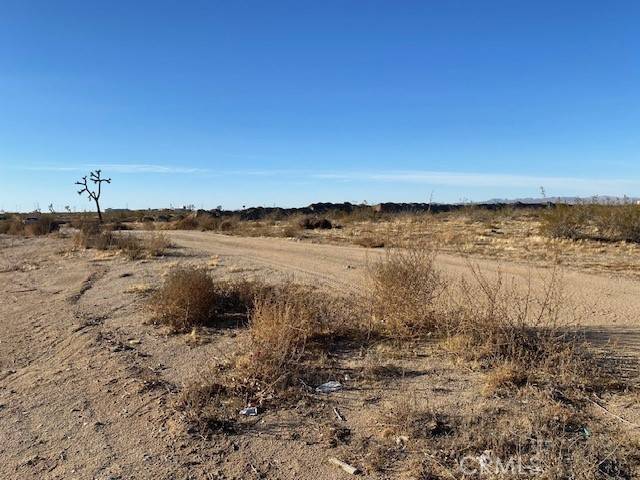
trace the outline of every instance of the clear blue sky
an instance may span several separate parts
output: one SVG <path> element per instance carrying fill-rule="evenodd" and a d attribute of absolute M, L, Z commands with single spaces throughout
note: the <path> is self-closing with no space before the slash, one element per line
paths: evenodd
<path fill-rule="evenodd" d="M 31 210 L 36 204 L 90 208 L 90 204 L 74 192 L 75 179 L 98 165 L 114 180 L 104 194 L 104 206 L 157 207 L 192 203 L 199 207 L 255 205 L 303 205 L 316 201 L 426 201 L 432 192 L 435 201 L 480 200 L 495 197 L 537 196 L 542 184 L 549 195 L 640 194 L 640 1 L 390 1 L 55 1 L 5 0 L 0 3 L 0 210 Z"/>

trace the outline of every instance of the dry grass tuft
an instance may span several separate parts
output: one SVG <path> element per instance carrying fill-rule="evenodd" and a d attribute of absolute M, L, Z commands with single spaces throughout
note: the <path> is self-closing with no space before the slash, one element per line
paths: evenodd
<path fill-rule="evenodd" d="M 146 249 L 145 241 L 138 238 L 132 235 L 129 234 L 125 235 L 114 235 L 111 237 L 112 243 L 111 247 L 121 251 L 126 256 L 131 260 L 136 260 L 147 256 L 151 256 L 151 252 Z"/>
<path fill-rule="evenodd" d="M 190 267 L 176 267 L 170 271 L 163 285 L 150 299 L 148 304 L 155 320 L 160 323 L 168 325 L 175 331 L 190 331 L 192 327 L 206 324 L 214 319 L 217 302 L 217 289 L 212 279 L 205 269 Z"/>
<path fill-rule="evenodd" d="M 156 257 L 164 255 L 167 249 L 173 248 L 174 246 L 170 239 L 165 234 L 157 233 L 147 236 L 142 239 L 143 248 L 148 255 Z"/>
<path fill-rule="evenodd" d="M 95 249 L 100 250 L 106 250 L 112 247 L 114 242 L 114 234 L 110 231 L 102 231 L 100 225 L 97 223 L 89 222 L 79 225 L 79 229 L 73 236 L 73 241 L 75 248 Z"/>
<path fill-rule="evenodd" d="M 418 249 L 396 249 L 387 251 L 386 257 L 369 267 L 369 301 L 374 327 L 390 338 L 403 339 L 416 339 L 442 329 L 447 319 L 441 315 L 438 305 L 447 285 L 434 265 L 435 255 L 430 251 Z"/>
<path fill-rule="evenodd" d="M 505 363 L 496 367 L 488 372 L 483 391 L 484 396 L 502 396 L 510 393 L 515 389 L 519 388 L 525 385 L 529 382 L 529 372 L 521 364 L 509 363 Z"/>
<path fill-rule="evenodd" d="M 386 438 L 393 437 L 401 441 L 405 439 L 412 440 L 430 437 L 436 437 L 449 434 L 452 430 L 449 420 L 444 416 L 435 412 L 424 399 L 420 399 L 415 393 L 411 395 L 403 395 L 399 400 L 385 405 L 380 414 L 378 423 L 382 428 L 381 435 Z"/>
<path fill-rule="evenodd" d="M 291 283 L 287 283 L 274 289 L 258 294 L 255 298 L 249 321 L 249 332 L 250 338 L 247 351 L 237 364 L 246 374 L 248 378 L 265 386 L 287 387 L 295 384 L 295 376 L 300 373 L 311 341 L 326 332 L 329 322 L 326 316 L 326 305 L 321 304 L 321 298 L 312 289 Z"/>

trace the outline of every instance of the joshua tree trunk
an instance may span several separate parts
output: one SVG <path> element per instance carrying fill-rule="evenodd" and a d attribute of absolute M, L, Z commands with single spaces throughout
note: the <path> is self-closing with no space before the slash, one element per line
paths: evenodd
<path fill-rule="evenodd" d="M 99 223 L 103 223 L 103 220 L 101 211 L 98 200 L 96 198 L 95 200 L 97 212 L 98 213 Z"/>

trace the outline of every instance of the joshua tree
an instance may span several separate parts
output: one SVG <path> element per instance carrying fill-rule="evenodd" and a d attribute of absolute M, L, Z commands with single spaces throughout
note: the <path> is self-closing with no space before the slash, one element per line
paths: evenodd
<path fill-rule="evenodd" d="M 111 183 L 111 179 L 101 179 L 101 171 L 100 169 L 90 172 L 89 176 L 89 180 L 87 180 L 87 176 L 82 177 L 82 181 L 77 181 L 76 184 L 84 187 L 78 191 L 79 196 L 86 192 L 87 193 L 89 200 L 94 200 L 95 202 L 100 224 L 103 222 L 102 215 L 99 203 L 99 199 L 101 194 L 101 184 L 104 182 Z M 88 185 L 88 181 L 90 181 L 97 185 L 97 192 L 94 190 L 90 190 Z"/>

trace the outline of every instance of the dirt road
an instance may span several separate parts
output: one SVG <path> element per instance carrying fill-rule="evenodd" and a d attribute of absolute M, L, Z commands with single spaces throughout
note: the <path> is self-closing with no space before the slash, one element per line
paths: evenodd
<path fill-rule="evenodd" d="M 184 231 L 165 231 L 177 245 L 212 255 L 220 255 L 241 269 L 251 270 L 257 266 L 282 273 L 287 273 L 302 281 L 317 284 L 322 284 L 335 289 L 357 290 L 363 288 L 367 264 L 384 254 L 381 250 L 358 247 L 317 244 L 277 238 L 249 238 L 223 235 L 206 232 Z M 600 275 L 567 270 L 561 272 L 563 283 L 569 297 L 584 309 L 583 321 L 586 325 L 625 328 L 640 328 L 640 283 L 630 279 L 608 275 Z M 478 265 L 483 272 L 490 273 L 500 271 L 524 285 L 530 277 L 534 282 L 549 276 L 549 269 L 511 262 L 498 262 L 442 254 L 437 257 L 438 266 L 446 274 L 453 277 L 469 275 L 469 262 Z"/>

